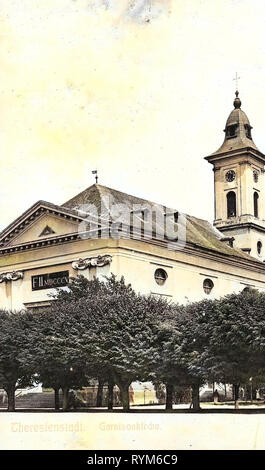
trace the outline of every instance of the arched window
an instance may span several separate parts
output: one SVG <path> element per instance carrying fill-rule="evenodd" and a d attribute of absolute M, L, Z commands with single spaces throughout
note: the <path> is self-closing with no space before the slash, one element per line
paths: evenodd
<path fill-rule="evenodd" d="M 251 131 L 252 127 L 247 124 L 245 124 L 244 127 L 245 127 L 246 137 L 252 140 Z"/>
<path fill-rule="evenodd" d="M 257 243 L 257 252 L 260 256 L 262 248 L 262 244 L 259 240 Z"/>
<path fill-rule="evenodd" d="M 236 195 L 233 191 L 229 191 L 227 195 L 227 216 L 228 218 L 235 217 L 236 215 Z"/>
<path fill-rule="evenodd" d="M 253 198 L 254 210 L 254 217 L 258 217 L 258 202 L 259 196 L 257 192 L 254 192 Z"/>
<path fill-rule="evenodd" d="M 226 129 L 226 137 L 229 138 L 235 138 L 236 136 L 236 132 L 238 125 L 236 124 L 231 124 L 233 125 L 229 125 Z"/>

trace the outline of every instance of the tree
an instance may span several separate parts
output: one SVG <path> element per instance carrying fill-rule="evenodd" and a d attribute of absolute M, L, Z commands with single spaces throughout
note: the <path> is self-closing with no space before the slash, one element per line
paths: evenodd
<path fill-rule="evenodd" d="M 153 330 L 154 339 L 153 343 L 154 347 L 154 353 L 148 358 L 148 366 L 150 371 L 153 375 L 153 380 L 158 388 L 160 383 L 164 383 L 166 387 L 166 409 L 170 411 L 173 407 L 173 398 L 176 385 L 183 385 L 187 376 L 187 371 L 181 362 L 178 353 L 182 338 L 181 332 L 179 328 L 179 320 L 183 312 L 183 306 L 168 304 L 166 306 L 162 303 L 159 310 L 157 305 L 153 317 L 155 327 Z"/>
<path fill-rule="evenodd" d="M 97 378 L 103 383 L 108 383 L 109 391 L 109 410 L 113 405 L 113 388 L 115 384 L 119 386 L 123 408 L 129 410 L 129 386 L 133 380 L 160 382 L 165 382 L 167 390 L 167 399 L 166 408 L 171 410 L 174 386 L 192 386 L 192 405 L 195 410 L 200 410 L 199 389 L 206 380 L 234 384 L 235 396 L 235 404 L 237 404 L 239 386 L 247 383 L 250 377 L 264 376 L 265 326 L 264 318 L 265 296 L 255 291 L 233 294 L 217 300 L 204 300 L 183 306 L 170 304 L 153 296 L 144 296 L 136 293 L 130 285 L 126 285 L 124 279 L 118 280 L 113 275 L 102 283 L 96 279 L 89 281 L 81 276 L 72 280 L 67 291 L 59 291 L 51 308 L 37 317 L 35 326 L 36 338 L 33 349 L 35 360 L 37 359 L 40 378 L 55 389 L 62 388 L 64 392 L 66 407 L 69 388 L 78 388 L 86 384 L 88 378 Z"/>
<path fill-rule="evenodd" d="M 55 392 L 55 409 L 59 409 L 59 390 L 62 389 L 63 395 L 63 410 L 66 411 L 68 407 L 70 389 L 79 389 L 86 385 L 88 379 L 86 375 L 85 364 L 80 355 L 77 346 L 79 335 L 79 325 L 77 316 L 73 312 L 74 308 L 71 302 L 64 302 L 63 306 L 57 302 L 52 307 L 34 315 L 34 319 L 31 325 L 32 330 L 31 339 L 31 347 L 28 356 L 28 362 L 38 375 L 40 381 L 44 386 L 53 388 Z"/>
<path fill-rule="evenodd" d="M 103 283 L 97 280 L 89 281 L 80 276 L 68 286 L 68 291 L 59 293 L 56 302 L 56 309 L 65 310 L 65 301 L 70 306 L 72 320 L 78 312 L 80 328 L 82 324 L 82 335 L 77 341 L 79 353 L 86 362 L 87 370 L 96 377 L 99 369 L 103 381 L 108 381 L 111 385 L 118 384 L 124 409 L 129 410 L 129 396 L 128 389 L 132 380 L 152 380 L 156 382 L 162 381 L 166 384 L 167 392 L 167 399 L 166 408 L 171 410 L 174 389 L 174 385 L 193 386 L 193 405 L 195 409 L 199 409 L 199 388 L 205 379 L 205 372 L 199 363 L 200 353 L 205 345 L 198 323 L 204 304 L 194 304 L 187 308 L 173 304 L 169 305 L 167 301 L 150 296 L 145 296 L 135 293 L 130 285 L 126 285 L 123 278 L 119 282 L 113 275 Z"/>
<path fill-rule="evenodd" d="M 225 383 L 232 383 L 234 388 L 234 394 L 235 408 L 238 408 L 239 388 L 249 382 L 249 378 L 253 377 L 259 373 L 258 369 L 260 366 L 260 353 L 262 349 L 261 331 L 265 331 L 264 314 L 265 298 L 264 294 L 260 293 L 252 289 L 240 293 L 228 295 L 205 305 L 203 321 L 205 324 L 205 333 L 208 338 L 207 348 L 202 352 L 201 361 L 207 370 L 208 378 L 212 381 L 217 381 Z"/>
<path fill-rule="evenodd" d="M 6 391 L 8 398 L 8 411 L 15 411 L 15 391 L 20 388 L 28 387 L 33 385 L 36 379 L 34 375 L 34 370 L 27 362 L 27 358 L 30 347 L 31 332 L 28 327 L 32 317 L 30 313 L 25 311 L 11 312 L 0 310 L 0 386 Z"/>
<path fill-rule="evenodd" d="M 180 363 L 186 368 L 187 374 L 187 384 L 192 387 L 192 400 L 191 405 L 193 409 L 197 411 L 200 410 L 200 388 L 209 378 L 208 370 L 202 357 L 204 352 L 208 350 L 209 344 L 211 341 L 207 327 L 210 314 L 215 312 L 215 300 L 204 300 L 196 302 L 190 303 L 185 306 L 184 313 L 178 320 L 181 333 L 181 343 L 178 351 Z M 205 315 L 207 311 L 209 315 Z"/>
<path fill-rule="evenodd" d="M 167 390 L 166 409 L 172 409 L 173 395 L 175 386 L 187 387 L 192 386 L 192 405 L 195 410 L 200 410 L 199 397 L 199 392 L 200 386 L 206 381 L 206 371 L 201 363 L 200 358 L 202 352 L 206 345 L 206 338 L 200 322 L 200 312 L 204 307 L 204 302 L 185 305 L 171 305 L 170 309 L 166 312 L 166 318 L 160 317 L 158 328 L 156 343 L 158 360 L 155 368 L 157 375 L 166 385 Z"/>
<path fill-rule="evenodd" d="M 51 295 L 57 302 L 67 302 L 76 301 L 83 298 L 87 298 L 89 294 L 89 296 L 93 296 L 99 293 L 104 293 L 106 289 L 104 284 L 96 278 L 89 280 L 83 276 L 79 275 L 75 277 L 70 278 L 70 282 L 68 285 L 66 290 L 61 289 L 57 289 L 55 294 Z M 97 378 L 98 382 L 98 388 L 96 402 L 96 407 L 102 407 L 104 385 L 106 380 L 102 375 L 102 370 L 101 375 Z M 110 399 L 109 407 L 113 406 Z M 110 395 L 111 398 L 111 392 Z"/>
<path fill-rule="evenodd" d="M 251 316 L 251 322 L 249 322 L 249 337 L 251 338 L 250 345 L 250 352 L 253 358 L 254 365 L 251 369 L 251 377 L 246 381 L 245 390 L 250 399 L 256 394 L 256 389 L 264 389 L 265 379 L 265 318 L 264 314 L 265 310 L 265 294 L 254 289 L 246 289 L 243 294 L 246 300 L 252 313 Z"/>
<path fill-rule="evenodd" d="M 88 279 L 81 275 L 76 276 L 78 277 L 71 277 L 68 284 L 65 289 L 57 288 L 54 294 L 51 294 L 51 297 L 58 302 L 64 302 L 77 301 L 83 298 L 87 298 L 89 294 L 91 296 L 96 296 L 99 294 L 103 294 L 107 292 L 107 288 L 106 284 L 95 277 L 91 280 Z"/>
<path fill-rule="evenodd" d="M 126 285 L 123 279 L 119 281 L 113 276 L 106 281 L 107 293 L 97 301 L 91 316 L 91 302 L 85 302 L 83 306 L 89 320 L 89 327 L 86 334 L 83 338 L 84 347 L 87 348 L 87 354 L 102 371 L 104 376 L 109 376 L 113 383 L 119 385 L 121 400 L 124 410 L 129 410 L 129 386 L 133 380 L 145 380 L 150 372 L 147 367 L 148 361 L 148 356 L 152 354 L 152 328 L 153 322 L 151 305 L 158 302 L 154 299 L 146 298 L 134 292 L 130 285 Z"/>
<path fill-rule="evenodd" d="M 126 285 L 124 279 L 118 280 L 113 275 L 102 283 L 95 279 L 91 281 L 86 281 L 81 277 L 74 280 L 73 285 L 69 285 L 69 291 L 58 295 L 54 308 L 57 312 L 66 311 L 66 305 L 73 322 L 78 321 L 79 330 L 76 336 L 75 346 L 76 350 L 74 354 L 86 363 L 86 369 L 91 376 L 98 377 L 99 370 L 103 379 L 110 384 L 110 391 L 116 383 L 120 390 L 121 400 L 124 410 L 129 410 L 129 386 L 133 380 L 144 380 L 152 375 L 148 366 L 148 360 L 155 351 L 153 341 L 154 317 L 161 308 L 167 308 L 167 303 L 150 296 L 146 297 L 135 293 L 130 285 Z M 110 394 L 110 408 L 112 399 Z"/>

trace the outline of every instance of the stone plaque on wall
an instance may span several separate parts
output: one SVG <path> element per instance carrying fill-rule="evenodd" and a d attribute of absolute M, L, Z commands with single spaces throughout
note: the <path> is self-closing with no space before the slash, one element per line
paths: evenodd
<path fill-rule="evenodd" d="M 64 271 L 60 272 L 57 272 L 32 276 L 31 281 L 32 279 L 32 289 L 33 291 L 53 288 L 57 288 L 66 286 L 69 282 L 69 271 Z"/>

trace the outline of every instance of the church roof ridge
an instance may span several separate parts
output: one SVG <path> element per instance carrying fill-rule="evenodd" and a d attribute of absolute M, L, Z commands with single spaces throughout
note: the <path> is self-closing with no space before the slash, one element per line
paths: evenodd
<path fill-rule="evenodd" d="M 155 202 L 129 194 L 107 186 L 98 184 L 95 183 L 79 193 L 75 196 L 63 204 L 62 207 L 69 208 L 76 207 L 76 205 L 84 204 L 88 202 L 87 199 L 94 195 L 96 196 L 97 194 L 103 197 L 111 195 L 119 199 L 122 198 L 124 203 L 124 197 L 126 197 L 127 201 L 131 203 L 137 204 L 144 203 L 157 206 L 166 208 L 166 206 L 159 203 Z M 93 203 L 93 198 L 88 201 Z"/>

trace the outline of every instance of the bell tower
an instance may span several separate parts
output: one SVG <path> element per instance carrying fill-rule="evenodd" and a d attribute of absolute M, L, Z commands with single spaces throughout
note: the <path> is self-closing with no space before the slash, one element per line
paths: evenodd
<path fill-rule="evenodd" d="M 265 175 L 264 171 L 265 157 L 257 148 L 252 138 L 252 128 L 246 114 L 241 108 L 241 101 L 237 90 L 234 102 L 234 108 L 228 117 L 224 131 L 225 135 L 224 142 L 218 150 L 205 159 L 213 165 L 214 177 L 215 211 L 214 226 L 223 233 L 224 237 L 234 238 L 234 246 L 261 260 L 265 260 Z"/>

